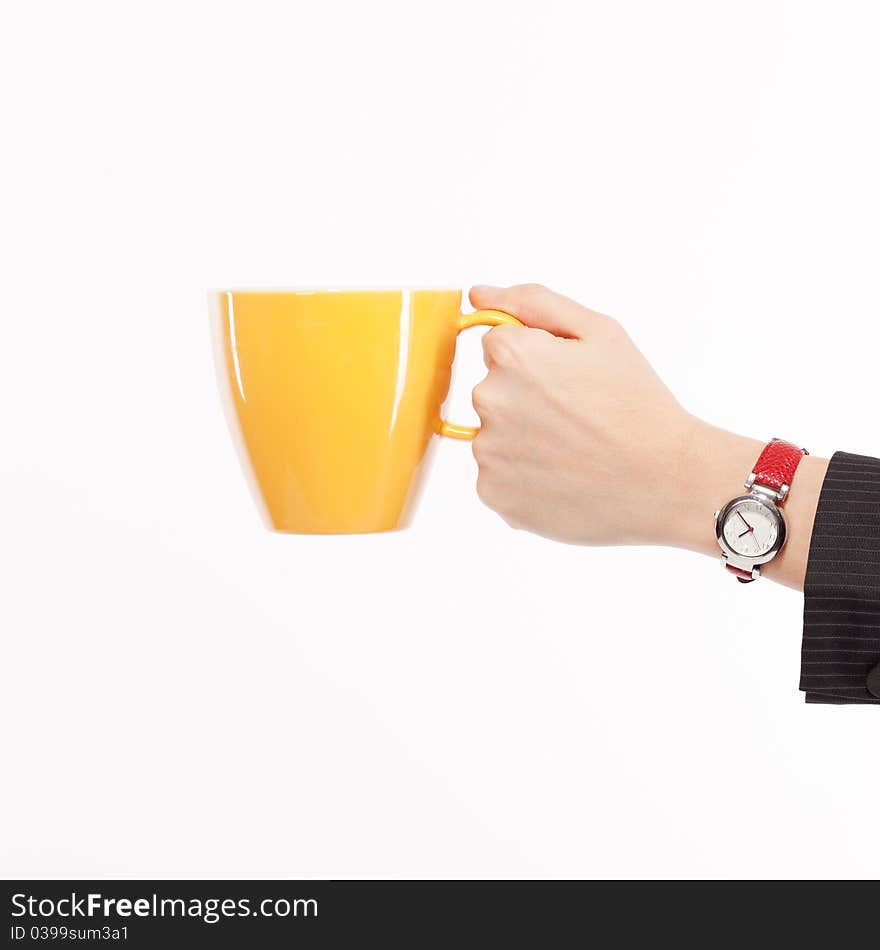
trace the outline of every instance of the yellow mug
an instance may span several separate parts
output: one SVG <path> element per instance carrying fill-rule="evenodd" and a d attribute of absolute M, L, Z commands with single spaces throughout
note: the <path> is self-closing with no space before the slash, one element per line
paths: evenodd
<path fill-rule="evenodd" d="M 427 449 L 434 433 L 471 440 L 479 430 L 442 421 L 439 411 L 448 391 L 457 335 L 468 327 L 521 323 L 506 313 L 488 310 L 462 314 L 460 290 L 399 289 L 367 291 L 214 291 L 210 298 L 220 380 L 231 426 L 269 525 L 277 531 L 313 534 L 380 532 L 405 528 L 424 473 Z"/>

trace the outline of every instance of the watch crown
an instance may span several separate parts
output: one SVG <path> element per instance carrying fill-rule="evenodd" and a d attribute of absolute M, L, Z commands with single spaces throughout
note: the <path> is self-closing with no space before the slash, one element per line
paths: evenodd
<path fill-rule="evenodd" d="M 713 514 L 713 520 L 716 522 L 720 513 L 720 508 L 719 510 L 715 510 Z"/>

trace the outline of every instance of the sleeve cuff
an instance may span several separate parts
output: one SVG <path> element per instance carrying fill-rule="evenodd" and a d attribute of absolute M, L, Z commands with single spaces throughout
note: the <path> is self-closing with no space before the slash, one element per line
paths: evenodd
<path fill-rule="evenodd" d="M 808 703 L 837 704 L 880 704 L 880 459 L 838 452 L 831 458 L 820 496 L 812 535 L 804 588 L 804 618 L 800 686 Z"/>

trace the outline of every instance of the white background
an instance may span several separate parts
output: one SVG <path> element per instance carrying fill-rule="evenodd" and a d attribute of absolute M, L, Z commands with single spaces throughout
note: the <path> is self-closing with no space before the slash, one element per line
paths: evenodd
<path fill-rule="evenodd" d="M 2 687 L 0 691 L 0 872 L 9 877 L 876 876 L 879 712 L 872 708 L 805 706 L 798 690 L 801 596 L 764 582 L 743 590 L 706 558 L 658 549 L 577 549 L 511 531 L 475 498 L 475 466 L 466 444 L 443 442 L 414 528 L 401 534 L 337 539 L 270 535 L 261 527 L 224 423 L 211 360 L 205 292 L 210 286 L 441 285 L 538 280 L 620 318 L 691 412 L 755 437 L 786 436 L 823 455 L 838 448 L 880 454 L 877 414 L 880 21 L 871 3 L 203 2 L 5 4 L 0 18 L 2 354 Z M 452 407 L 463 418 L 481 368 L 476 332 L 461 343 Z"/>

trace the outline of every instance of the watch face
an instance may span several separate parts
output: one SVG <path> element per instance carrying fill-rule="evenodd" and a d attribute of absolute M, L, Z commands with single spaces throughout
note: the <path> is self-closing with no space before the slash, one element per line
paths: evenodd
<path fill-rule="evenodd" d="M 754 559 L 767 554 L 774 548 L 779 537 L 779 517 L 772 508 L 756 500 L 746 498 L 734 503 L 726 513 L 722 527 L 723 538 L 729 548 L 736 554 L 749 559 Z"/>

